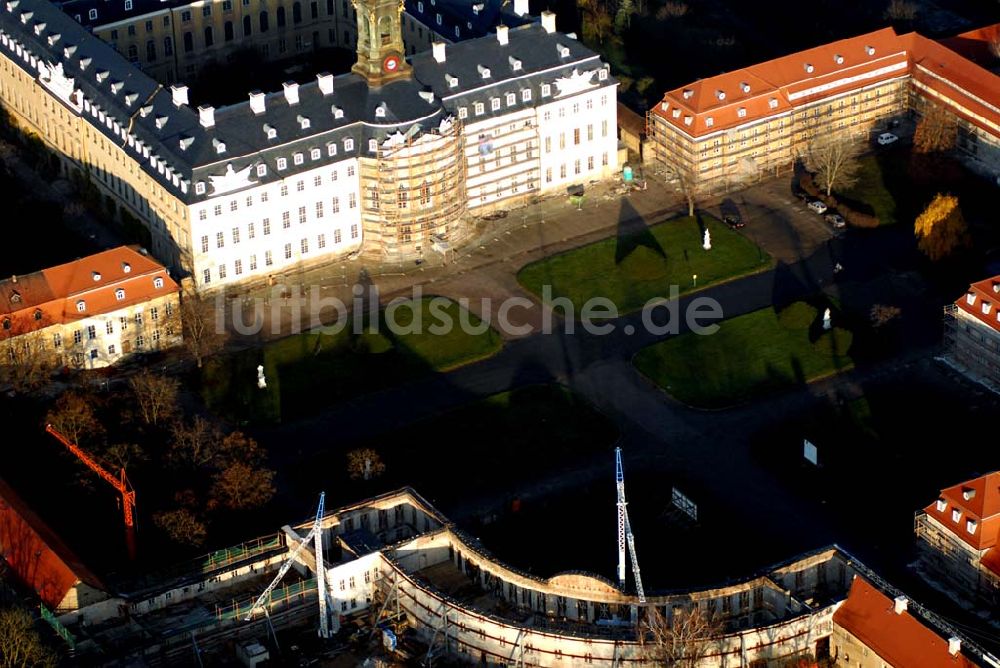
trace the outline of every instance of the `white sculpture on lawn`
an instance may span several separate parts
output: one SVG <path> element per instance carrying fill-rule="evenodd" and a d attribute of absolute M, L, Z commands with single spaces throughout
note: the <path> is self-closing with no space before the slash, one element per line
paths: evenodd
<path fill-rule="evenodd" d="M 831 312 L 830 308 L 826 308 L 823 315 L 823 330 L 830 330 L 832 325 L 831 320 Z"/>
<path fill-rule="evenodd" d="M 257 385 L 259 389 L 266 389 L 266 379 L 264 373 L 264 369 L 263 365 L 257 365 Z"/>
<path fill-rule="evenodd" d="M 711 238 L 710 233 L 707 228 L 704 233 L 703 242 L 703 247 L 705 251 L 711 250 Z"/>

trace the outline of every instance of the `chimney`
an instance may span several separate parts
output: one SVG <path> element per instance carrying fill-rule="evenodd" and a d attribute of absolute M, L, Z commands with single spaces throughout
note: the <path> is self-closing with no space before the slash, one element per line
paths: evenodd
<path fill-rule="evenodd" d="M 299 86 L 296 82 L 285 82 L 283 84 L 284 94 L 287 101 L 290 106 L 298 104 L 299 100 L 298 90 Z"/>
<path fill-rule="evenodd" d="M 200 124 L 206 128 L 211 128 L 215 126 L 214 111 L 215 111 L 214 107 L 208 106 L 198 106 Z"/>
<path fill-rule="evenodd" d="M 899 615 L 907 612 L 908 600 L 905 596 L 897 596 L 894 600 L 894 610 L 895 614 Z"/>
<path fill-rule="evenodd" d="M 529 0 L 514 0 L 514 13 L 519 16 L 526 16 L 529 12 Z"/>
<path fill-rule="evenodd" d="M 508 34 L 509 28 L 505 25 L 498 25 L 496 29 L 497 40 L 499 44 L 504 45 L 508 45 Z"/>
<path fill-rule="evenodd" d="M 545 31 L 550 34 L 556 32 L 556 14 L 550 11 L 543 11 L 541 14 L 541 24 Z"/>
<path fill-rule="evenodd" d="M 960 652 L 961 648 L 961 639 L 957 637 L 953 636 L 948 639 L 948 651 L 950 655 L 955 656 Z"/>
<path fill-rule="evenodd" d="M 256 115 L 264 113 L 266 109 L 265 94 L 257 89 L 249 93 L 249 100 L 251 111 Z"/>
<path fill-rule="evenodd" d="M 434 42 L 432 45 L 432 53 L 433 57 L 436 62 L 441 63 L 445 62 L 446 58 L 445 51 L 445 46 L 446 46 L 444 42 Z"/>
<path fill-rule="evenodd" d="M 172 96 L 173 104 L 178 107 L 189 104 L 188 95 L 188 87 L 183 85 L 172 85 L 170 88 Z"/>
<path fill-rule="evenodd" d="M 325 72 L 317 75 L 318 86 L 322 94 L 325 96 L 333 93 L 333 75 Z"/>

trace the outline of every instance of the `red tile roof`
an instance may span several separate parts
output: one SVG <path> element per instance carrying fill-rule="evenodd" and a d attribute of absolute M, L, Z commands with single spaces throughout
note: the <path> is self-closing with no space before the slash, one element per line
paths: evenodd
<path fill-rule="evenodd" d="M 955 301 L 955 306 L 1000 333 L 1000 276 L 995 276 L 970 285 L 969 289 L 965 294 Z"/>
<path fill-rule="evenodd" d="M 925 508 L 925 512 L 947 528 L 956 536 L 978 551 L 984 550 L 996 546 L 1000 535 L 1000 472 L 994 472 L 980 477 L 942 490 L 939 499 Z M 969 531 L 969 519 L 975 522 L 974 531 Z M 954 511 L 958 511 L 957 519 Z"/>
<path fill-rule="evenodd" d="M 907 74 L 908 64 L 905 45 L 890 27 L 875 32 L 835 42 L 713 77 L 668 92 L 653 111 L 671 124 L 694 136 L 701 136 L 777 114 L 842 91 Z"/>
<path fill-rule="evenodd" d="M 846 600 L 833 615 L 834 623 L 844 629 L 867 646 L 887 663 L 895 668 L 971 668 L 976 665 L 960 653 L 954 656 L 948 653 L 948 641 L 923 624 L 908 612 L 896 614 L 893 601 L 861 577 L 856 576 Z"/>
<path fill-rule="evenodd" d="M 36 592 L 42 602 L 52 610 L 56 610 L 72 588 L 81 582 L 100 590 L 105 588 L 100 581 L 90 572 L 47 526 L 34 514 L 5 482 L 0 479 L 0 556 L 23 584 Z"/>
<path fill-rule="evenodd" d="M 1000 548 L 995 547 L 988 550 L 981 560 L 980 565 L 996 575 L 1000 576 Z"/>
<path fill-rule="evenodd" d="M 956 36 L 940 40 L 941 44 L 972 61 L 985 66 L 994 64 L 997 58 L 992 54 L 990 44 L 1000 36 L 1000 23 L 998 23 L 969 31 Z"/>
<path fill-rule="evenodd" d="M 694 137 L 700 137 L 784 113 L 820 99 L 894 78 L 910 76 L 921 86 L 961 106 L 965 110 L 955 109 L 957 114 L 996 135 L 1000 135 L 1000 77 L 967 58 L 968 45 L 978 39 L 980 43 L 1000 31 L 1000 23 L 940 43 L 915 33 L 898 35 L 890 28 L 842 40 L 706 79 L 667 92 L 653 111 L 671 125 Z"/>
<path fill-rule="evenodd" d="M 166 269 L 150 257 L 128 246 L 122 246 L 24 276 L 17 276 L 0 282 L 0 322 L 9 318 L 12 327 L 0 327 L 0 337 L 16 335 L 60 323 L 66 323 L 113 311 L 178 291 L 178 286 L 170 277 Z M 125 290 L 125 298 L 119 301 L 115 295 L 118 289 Z M 155 287 L 155 278 L 163 278 L 162 288 Z M 79 301 L 85 302 L 85 310 L 81 312 L 76 306 Z"/>

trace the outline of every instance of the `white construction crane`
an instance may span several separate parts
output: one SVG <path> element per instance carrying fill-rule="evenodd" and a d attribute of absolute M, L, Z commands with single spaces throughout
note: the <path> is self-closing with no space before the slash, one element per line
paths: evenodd
<path fill-rule="evenodd" d="M 318 633 L 320 637 L 330 638 L 329 612 L 329 593 L 325 585 L 325 563 L 323 559 L 322 528 L 322 520 L 324 516 L 325 502 L 325 492 L 321 492 L 316 515 L 312 528 L 282 565 L 274 579 L 253 604 L 243 620 L 250 621 L 255 611 L 264 606 L 269 596 L 291 567 L 304 549 L 312 541 L 314 545 L 314 550 L 316 566 L 315 570 L 317 583 L 319 606 L 319 626 Z"/>
<path fill-rule="evenodd" d="M 616 470 L 618 542 L 618 577 L 619 585 L 624 591 L 626 574 L 625 553 L 627 544 L 631 562 L 639 603 L 645 603 L 645 597 L 640 575 L 640 570 L 634 543 L 634 539 L 626 507 L 627 503 L 625 498 L 624 477 L 620 447 L 616 447 L 615 452 Z"/>

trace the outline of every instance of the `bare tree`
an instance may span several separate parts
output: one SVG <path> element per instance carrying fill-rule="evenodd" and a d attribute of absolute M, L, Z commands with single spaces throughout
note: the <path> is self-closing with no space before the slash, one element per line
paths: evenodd
<path fill-rule="evenodd" d="M 54 358 L 48 343 L 48 335 L 38 328 L 36 323 L 16 316 L 4 317 L 0 326 L 0 385 L 10 385 L 16 392 L 25 392 L 33 390 L 45 383 L 52 371 Z"/>
<path fill-rule="evenodd" d="M 177 410 L 179 384 L 176 379 L 152 373 L 145 369 L 130 378 L 129 383 L 139 409 L 140 416 L 147 425 L 155 426 L 175 415 Z"/>
<path fill-rule="evenodd" d="M 176 465 L 186 467 L 195 470 L 211 464 L 216 455 L 218 445 L 221 441 L 222 435 L 219 429 L 200 416 L 195 416 L 191 423 L 179 422 L 174 426 L 172 439 L 167 454 L 167 459 Z"/>
<path fill-rule="evenodd" d="M 170 539 L 179 544 L 194 547 L 202 545 L 206 539 L 207 529 L 204 523 L 193 513 L 189 509 L 180 508 L 175 510 L 159 512 L 153 516 L 153 521 L 159 528 L 165 532 Z"/>
<path fill-rule="evenodd" d="M 858 158 L 859 147 L 857 142 L 846 133 L 840 132 L 817 137 L 808 146 L 805 158 L 807 168 L 814 173 L 817 185 L 824 190 L 829 198 L 834 188 L 847 188 L 857 182 L 860 165 Z"/>
<path fill-rule="evenodd" d="M 52 426 L 73 443 L 80 445 L 86 442 L 93 443 L 103 436 L 105 429 L 96 416 L 91 398 L 74 391 L 69 391 L 62 394 L 57 400 L 54 407 L 46 414 L 46 422 Z"/>
<path fill-rule="evenodd" d="M 645 617 L 640 623 L 638 630 L 638 637 L 644 656 L 660 665 L 681 668 L 695 668 L 701 660 L 705 659 L 716 644 L 724 629 L 722 623 L 696 606 L 689 610 L 675 609 L 669 622 L 658 607 L 650 605 L 643 609 Z"/>
<path fill-rule="evenodd" d="M 6 668 L 54 668 L 58 663 L 58 655 L 50 648 L 44 645 L 30 614 L 25 610 L 13 607 L 8 607 L 0 610 L 0 664 Z"/>
<path fill-rule="evenodd" d="M 989 41 L 989 49 L 991 54 L 996 58 L 1000 59 L 1000 31 Z"/>
<path fill-rule="evenodd" d="M 945 152 L 951 150 L 955 145 L 957 137 L 957 122 L 955 116 L 942 105 L 934 103 L 929 103 L 916 128 L 913 141 L 914 149 L 917 153 L 926 153 Z"/>
<path fill-rule="evenodd" d="M 183 332 L 184 344 L 189 353 L 195 360 L 198 367 L 202 367 L 204 359 L 222 350 L 227 338 L 221 304 L 193 290 L 188 290 L 182 296 L 180 308 Z"/>
<path fill-rule="evenodd" d="M 370 448 L 359 448 L 351 451 L 347 453 L 348 464 L 347 469 L 351 479 L 358 479 L 369 480 L 382 474 L 385 470 L 385 465 L 376 451 Z"/>
<path fill-rule="evenodd" d="M 885 14 L 886 18 L 893 21 L 911 21 L 916 17 L 917 11 L 917 5 L 907 0 L 891 0 L 888 5 Z"/>
<path fill-rule="evenodd" d="M 220 505 L 231 510 L 244 510 L 258 508 L 271 499 L 275 490 L 273 485 L 274 471 L 266 468 L 255 468 L 243 462 L 234 462 L 217 473 L 213 478 L 211 493 L 212 507 Z"/>

